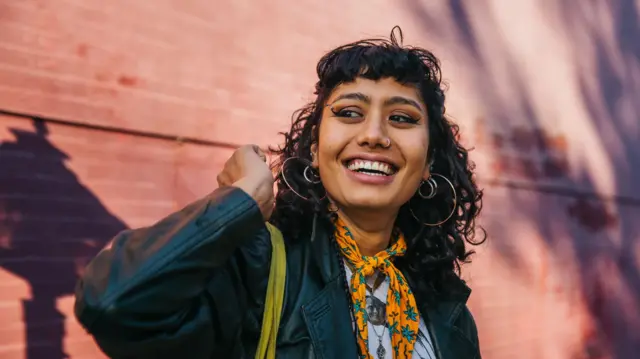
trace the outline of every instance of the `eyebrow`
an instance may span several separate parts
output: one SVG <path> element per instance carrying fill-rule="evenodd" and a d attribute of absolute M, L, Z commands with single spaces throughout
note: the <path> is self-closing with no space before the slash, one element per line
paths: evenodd
<path fill-rule="evenodd" d="M 419 103 L 413 100 L 400 96 L 394 96 L 384 101 L 383 105 L 386 106 L 397 104 L 409 105 L 414 107 L 422 112 L 423 110 Z M 330 105 L 340 100 L 347 99 L 358 100 L 370 104 L 371 102 L 371 98 L 363 93 L 355 92 L 357 93 L 348 93 L 337 96 L 335 100 Z"/>

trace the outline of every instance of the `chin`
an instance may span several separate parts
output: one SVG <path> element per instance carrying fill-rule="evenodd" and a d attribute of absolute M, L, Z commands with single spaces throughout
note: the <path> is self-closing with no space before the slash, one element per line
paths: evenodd
<path fill-rule="evenodd" d="M 362 209 L 368 209 L 378 211 L 382 209 L 391 210 L 389 211 L 395 210 L 400 207 L 396 202 L 392 196 L 384 195 L 379 191 L 372 193 L 369 191 L 357 191 L 361 193 L 350 193 L 344 200 L 345 205 L 348 207 Z"/>

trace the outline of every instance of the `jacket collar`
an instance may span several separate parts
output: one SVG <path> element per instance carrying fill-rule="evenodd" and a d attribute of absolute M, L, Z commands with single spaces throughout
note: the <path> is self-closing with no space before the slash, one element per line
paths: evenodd
<path fill-rule="evenodd" d="M 310 249 L 314 254 L 316 267 L 325 286 L 325 290 L 309 304 L 304 306 L 303 310 L 311 333 L 317 333 L 321 331 L 320 323 L 329 319 L 329 314 L 318 317 L 319 308 L 334 306 L 333 312 L 339 316 L 332 316 L 333 322 L 324 323 L 330 326 L 351 326 L 351 319 L 347 309 L 349 299 L 345 291 L 341 276 L 343 275 L 332 239 L 331 229 L 322 219 L 315 217 L 312 231 Z M 455 327 L 456 320 L 464 309 L 471 292 L 465 282 L 457 277 L 453 277 L 452 290 L 448 296 L 437 301 L 432 305 L 428 305 L 424 299 L 416 298 L 419 303 L 419 309 L 429 329 L 436 353 L 438 359 L 462 358 L 473 357 L 476 350 L 470 339 L 465 337 L 462 331 Z M 334 338 L 325 338 L 333 333 L 338 334 L 339 330 L 311 336 L 317 351 L 326 354 L 318 357 L 336 357 L 333 351 L 320 343 L 342 343 L 346 345 L 340 356 L 356 350 L 355 340 L 344 343 L 344 336 L 338 336 Z M 410 284 L 415 278 L 406 277 Z"/>
<path fill-rule="evenodd" d="M 342 275 L 342 269 L 339 267 L 340 263 L 337 259 L 336 249 L 333 240 L 330 226 L 316 214 L 313 221 L 313 230 L 311 234 L 311 248 L 317 255 L 317 263 L 325 285 Z M 471 290 L 464 281 L 456 276 L 452 276 L 451 291 L 448 296 L 437 303 L 437 310 L 442 318 L 447 318 L 448 323 L 453 323 L 464 307 L 470 295 Z M 410 285 L 415 282 L 415 279 L 410 277 L 405 274 Z M 423 304 L 426 301 L 420 300 Z M 427 308 L 421 308 L 422 311 Z"/>
<path fill-rule="evenodd" d="M 333 235 L 331 231 L 331 227 L 327 221 L 315 213 L 313 220 L 313 228 L 310 239 L 311 243 L 311 249 L 316 255 L 317 264 L 319 268 L 324 284 L 326 284 L 335 280 L 342 274 L 335 246 L 332 239 Z"/>

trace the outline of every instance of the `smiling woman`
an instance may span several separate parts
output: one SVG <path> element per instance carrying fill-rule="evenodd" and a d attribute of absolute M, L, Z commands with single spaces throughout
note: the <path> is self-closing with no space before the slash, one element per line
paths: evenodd
<path fill-rule="evenodd" d="M 328 99 L 329 105 L 325 106 L 319 128 L 318 145 L 312 147 L 313 167 L 318 168 L 323 185 L 338 208 L 342 208 L 348 218 L 362 214 L 370 219 L 365 222 L 385 226 L 388 230 L 392 227 L 398 213 L 391 213 L 390 208 L 398 209 L 413 196 L 422 179 L 430 177 L 426 158 L 429 145 L 426 110 L 415 87 L 400 84 L 395 79 L 389 78 L 374 80 L 358 77 L 354 81 L 337 86 Z M 382 249 L 391 234 L 375 232 L 387 238 L 380 238 L 380 248 L 373 248 L 373 252 L 362 254 L 373 255 Z"/>
<path fill-rule="evenodd" d="M 297 112 L 282 147 L 273 149 L 280 159 L 275 163 L 277 191 L 273 191 L 274 178 L 258 146 L 245 146 L 234 153 L 218 176 L 219 190 L 150 227 L 122 233 L 92 261 L 78 287 L 76 314 L 106 353 L 114 358 L 256 358 L 262 321 L 272 317 L 263 317 L 271 268 L 272 242 L 265 220 L 281 230 L 285 238 L 287 271 L 283 306 L 274 349 L 276 358 L 437 358 L 441 359 L 480 358 L 476 326 L 465 304 L 471 291 L 458 276 L 459 265 L 469 259 L 466 243 L 475 244 L 475 219 L 480 211 L 482 192 L 476 187 L 467 153 L 457 140 L 458 127 L 445 118 L 439 64 L 434 55 L 424 49 L 403 46 L 400 29 L 394 29 L 390 40 L 366 40 L 339 47 L 321 58 L 317 68 L 316 99 Z"/>

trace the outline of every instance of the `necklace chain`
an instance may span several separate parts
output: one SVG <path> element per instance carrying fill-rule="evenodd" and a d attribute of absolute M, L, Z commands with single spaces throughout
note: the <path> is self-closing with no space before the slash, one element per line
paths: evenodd
<path fill-rule="evenodd" d="M 344 263 L 345 263 L 344 259 L 340 253 L 340 249 L 335 236 L 332 235 L 331 238 L 336 256 L 337 263 L 339 267 L 341 275 L 341 280 L 343 284 L 343 289 L 346 295 L 349 311 L 351 315 L 352 321 L 355 316 L 353 302 L 351 299 L 351 295 L 345 267 Z M 382 334 L 378 334 L 375 330 L 375 326 L 372 326 L 375 334 L 378 338 L 379 345 L 377 352 L 378 358 L 384 358 L 386 352 L 382 344 L 382 340 L 384 333 L 386 329 L 386 319 L 385 321 L 385 325 L 383 328 Z M 355 329 L 353 332 L 355 342 L 357 342 L 357 335 Z M 376 284 L 377 280 L 374 282 L 374 286 L 377 288 L 381 283 Z M 373 292 L 367 284 L 367 289 L 369 289 L 372 296 L 373 296 Z M 384 276 L 380 276 L 376 279 L 380 278 L 380 277 L 384 278 Z"/>

